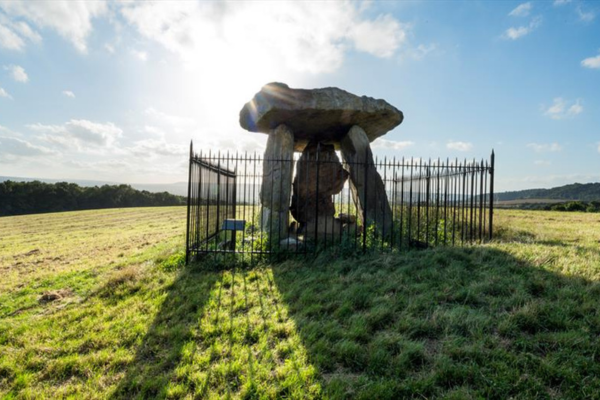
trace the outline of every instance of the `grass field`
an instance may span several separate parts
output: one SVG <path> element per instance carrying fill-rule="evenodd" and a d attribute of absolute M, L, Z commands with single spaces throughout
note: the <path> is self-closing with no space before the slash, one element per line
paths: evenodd
<path fill-rule="evenodd" d="M 249 269 L 229 268 L 218 270 L 211 261 L 185 267 L 181 263 L 185 211 L 182 207 L 97 211 L 0 218 L 0 398 L 367 398 L 600 398 L 600 217 L 594 214 L 498 210 L 496 214 L 496 241 L 484 245 L 383 254 L 343 260 L 326 254 L 314 261 L 291 261 Z"/>

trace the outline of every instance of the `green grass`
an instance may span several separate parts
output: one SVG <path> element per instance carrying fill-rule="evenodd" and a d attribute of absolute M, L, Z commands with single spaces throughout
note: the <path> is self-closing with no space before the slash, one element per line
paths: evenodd
<path fill-rule="evenodd" d="M 595 214 L 509 211 L 496 213 L 497 240 L 485 245 L 391 253 L 342 260 L 327 253 L 313 261 L 297 260 L 245 269 L 228 266 L 221 270 L 210 260 L 184 268 L 179 247 L 182 242 L 184 211 L 181 207 L 54 214 L 0 219 L 0 398 L 365 398 L 600 398 L 600 249 L 600 222 Z M 43 292 L 70 289 L 68 296 L 53 302 L 37 302 Z"/>

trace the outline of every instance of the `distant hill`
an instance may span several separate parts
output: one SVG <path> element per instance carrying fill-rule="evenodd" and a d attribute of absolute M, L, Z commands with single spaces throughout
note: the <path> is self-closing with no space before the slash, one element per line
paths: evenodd
<path fill-rule="evenodd" d="M 585 184 L 576 183 L 549 189 L 532 189 L 499 193 L 494 196 L 497 201 L 507 201 L 529 199 L 538 199 L 561 200 L 570 201 L 568 200 L 591 201 L 595 201 L 600 200 L 600 183 L 589 183 Z"/>
<path fill-rule="evenodd" d="M 46 183 L 71 182 L 83 187 L 90 187 L 108 185 L 118 185 L 123 184 L 122 182 L 102 181 L 91 180 L 55 179 L 31 178 L 0 176 L 0 183 L 5 181 L 22 182 L 29 182 L 38 181 Z M 137 190 L 144 190 L 153 193 L 161 193 L 165 192 L 176 195 L 183 196 L 187 196 L 187 182 L 175 182 L 177 183 L 165 184 L 138 184 L 134 183 L 128 185 Z"/>

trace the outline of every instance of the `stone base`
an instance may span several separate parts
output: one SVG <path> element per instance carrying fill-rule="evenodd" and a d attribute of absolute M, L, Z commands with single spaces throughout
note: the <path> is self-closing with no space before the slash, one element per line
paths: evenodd
<path fill-rule="evenodd" d="M 260 221 L 261 230 L 267 233 L 274 243 L 278 242 L 288 237 L 289 231 L 288 220 L 289 222 L 289 211 L 279 212 L 263 206 Z"/>
<path fill-rule="evenodd" d="M 339 239 L 347 231 L 350 235 L 354 235 L 356 227 L 355 223 L 350 223 L 344 222 L 338 218 L 328 217 L 319 217 L 318 223 L 314 221 L 309 221 L 305 226 L 302 232 L 304 235 L 305 239 L 311 240 L 320 239 L 325 239 L 329 240 L 334 239 Z M 315 235 L 315 228 L 317 233 Z"/>

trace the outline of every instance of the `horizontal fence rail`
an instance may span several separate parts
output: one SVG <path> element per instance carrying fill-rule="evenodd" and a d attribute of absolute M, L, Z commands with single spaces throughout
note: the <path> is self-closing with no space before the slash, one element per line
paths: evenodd
<path fill-rule="evenodd" d="M 493 218 L 494 152 L 489 161 L 400 159 L 374 159 L 366 156 L 360 161 L 342 160 L 334 150 L 306 152 L 289 159 L 266 159 L 255 154 L 195 153 L 190 147 L 186 251 L 186 260 L 207 253 L 242 254 L 252 261 L 278 254 L 313 254 L 326 248 L 341 252 L 360 252 L 427 248 L 437 246 L 458 246 L 492 239 Z"/>

